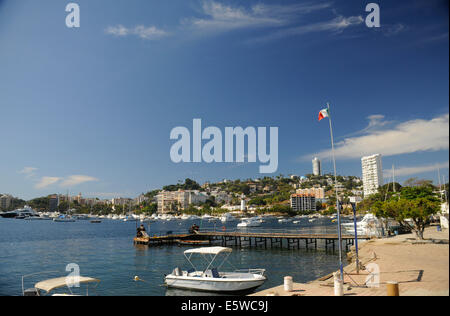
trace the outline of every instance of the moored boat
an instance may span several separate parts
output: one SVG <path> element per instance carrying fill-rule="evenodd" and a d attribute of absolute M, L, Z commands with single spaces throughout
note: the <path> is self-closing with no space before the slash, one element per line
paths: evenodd
<path fill-rule="evenodd" d="M 194 269 L 187 271 L 183 271 L 179 268 L 175 268 L 171 274 L 165 276 L 165 283 L 168 287 L 173 288 L 186 289 L 199 291 L 232 293 L 255 289 L 262 285 L 267 279 L 264 275 L 265 269 L 257 269 L 237 270 L 233 272 L 220 272 L 214 266 L 216 259 L 219 255 L 226 255 L 222 263 L 218 267 L 222 266 L 232 252 L 232 248 L 218 247 L 205 247 L 203 248 L 189 249 L 184 252 L 184 256 Z M 197 270 L 191 260 L 193 255 L 198 255 L 204 258 L 208 263 L 207 267 L 203 270 Z"/>
<path fill-rule="evenodd" d="M 250 218 L 248 219 L 244 219 L 238 224 L 237 225 L 238 228 L 253 227 L 257 227 L 261 226 L 261 221 L 258 219 Z"/>
<path fill-rule="evenodd" d="M 76 220 L 70 216 L 66 216 L 62 215 L 60 217 L 56 218 L 53 219 L 54 222 L 62 222 L 60 223 L 69 222 L 75 222 Z"/>
<path fill-rule="evenodd" d="M 22 276 L 22 295 L 25 296 L 81 296 L 81 294 L 75 294 L 74 291 L 80 289 L 81 284 L 86 287 L 86 292 L 85 296 L 89 296 L 89 285 L 95 284 L 94 291 L 100 282 L 100 280 L 95 278 L 79 276 L 69 276 L 50 279 L 44 280 L 39 282 L 35 284 L 33 288 L 25 289 L 24 284 L 25 278 L 33 276 L 41 273 L 37 273 L 24 276 Z M 66 288 L 66 292 L 62 292 L 62 288 Z"/>
<path fill-rule="evenodd" d="M 0 213 L 0 216 L 4 218 L 9 218 L 24 219 L 28 217 L 37 217 L 39 216 L 32 208 L 28 206 L 24 206 L 24 208 L 12 211 Z"/>

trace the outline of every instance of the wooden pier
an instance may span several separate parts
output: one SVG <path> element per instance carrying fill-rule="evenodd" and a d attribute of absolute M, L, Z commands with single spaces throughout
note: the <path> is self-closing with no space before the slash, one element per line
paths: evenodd
<path fill-rule="evenodd" d="M 320 246 L 324 246 L 326 250 L 330 248 L 334 250 L 338 245 L 338 234 L 304 234 L 268 232 L 269 233 L 232 232 L 202 231 L 195 234 L 170 234 L 163 236 L 156 236 L 148 238 L 134 238 L 134 244 L 142 244 L 150 246 L 159 246 L 169 244 L 177 244 L 179 240 L 208 240 L 214 244 L 219 244 L 225 247 L 249 247 L 276 248 L 301 249 L 303 245 L 307 249 L 316 249 Z M 355 237 L 352 235 L 341 235 L 342 244 L 346 249 L 354 245 Z M 363 240 L 371 239 L 367 236 L 358 236 L 358 239 Z"/>
<path fill-rule="evenodd" d="M 133 241 L 135 245 L 139 245 L 158 246 L 166 245 L 177 244 L 179 240 L 188 240 L 195 239 L 195 236 L 194 236 L 190 234 L 168 234 L 166 235 L 158 236 L 142 237 L 140 238 L 136 237 Z"/>
<path fill-rule="evenodd" d="M 303 244 L 306 249 L 312 248 L 317 249 L 319 241 L 324 245 L 326 249 L 331 248 L 335 249 L 338 244 L 338 234 L 308 234 L 276 233 L 256 233 L 234 232 L 200 232 L 196 235 L 207 238 L 213 242 L 220 242 L 222 246 L 251 247 L 276 248 L 283 248 L 284 245 L 289 249 L 300 249 Z M 346 248 L 355 244 L 354 243 L 355 237 L 351 235 L 342 235 L 341 237 L 343 244 Z M 358 236 L 358 239 L 370 239 L 366 236 Z"/>

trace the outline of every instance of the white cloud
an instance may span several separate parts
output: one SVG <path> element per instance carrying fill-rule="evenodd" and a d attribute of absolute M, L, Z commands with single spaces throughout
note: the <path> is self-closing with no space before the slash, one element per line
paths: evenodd
<path fill-rule="evenodd" d="M 418 119 L 399 123 L 391 128 L 386 129 L 378 128 L 366 130 L 365 134 L 361 136 L 347 138 L 336 144 L 335 153 L 337 158 L 344 159 L 349 159 L 360 158 L 365 155 L 379 153 L 385 156 L 389 156 L 419 152 L 430 151 L 449 150 L 449 113 L 430 120 Z M 331 156 L 331 150 L 325 150 L 321 152 L 302 157 L 308 160 L 314 156 L 321 158 L 327 158 Z M 380 127 L 384 125 L 379 116 L 374 126 Z M 375 122 L 372 116 L 371 123 Z"/>
<path fill-rule="evenodd" d="M 42 189 L 54 184 L 60 181 L 62 179 L 58 177 L 50 177 L 44 176 L 46 177 L 42 177 L 38 183 L 35 186 L 36 189 Z"/>
<path fill-rule="evenodd" d="M 260 3 L 249 6 L 237 6 L 212 0 L 204 0 L 201 7 L 200 12 L 201 17 L 196 17 L 186 18 L 181 21 L 181 28 L 198 35 L 213 34 L 236 30 L 263 28 L 274 28 L 279 30 L 272 33 L 256 39 L 254 41 L 265 41 L 294 35 L 298 35 L 315 32 L 322 32 L 326 31 L 330 32 L 339 33 L 350 27 L 364 23 L 362 16 L 354 16 L 346 17 L 338 15 L 332 10 L 336 17 L 331 20 L 315 23 L 305 24 L 298 26 L 292 26 L 302 21 L 301 17 L 321 10 L 332 9 L 332 2 L 312 2 L 292 4 L 264 4 Z M 120 37 L 124 37 L 133 35 L 147 40 L 158 39 L 169 35 L 169 33 L 154 26 L 138 26 L 131 28 L 119 24 L 116 26 L 110 26 L 104 31 L 108 34 Z"/>
<path fill-rule="evenodd" d="M 104 31 L 108 34 L 120 37 L 124 37 L 130 35 L 134 35 L 146 40 L 153 40 L 168 36 L 170 34 L 163 30 L 159 29 L 154 26 L 145 26 L 141 25 L 133 28 L 128 28 L 122 25 L 115 26 L 110 26 Z"/>
<path fill-rule="evenodd" d="M 34 173 L 37 169 L 38 171 L 38 168 L 30 167 L 25 167 L 18 173 L 23 174 L 27 176 L 25 177 L 30 177 L 34 176 Z"/>
<path fill-rule="evenodd" d="M 82 175 L 72 175 L 68 177 L 64 179 L 64 180 L 61 184 L 62 187 L 69 187 L 78 185 L 83 183 L 95 181 L 99 181 L 98 179 L 90 176 Z"/>
<path fill-rule="evenodd" d="M 295 36 L 302 35 L 310 33 L 325 32 L 341 33 L 346 29 L 350 27 L 362 24 L 364 21 L 362 16 L 351 16 L 349 17 L 339 16 L 331 20 L 322 22 L 303 25 L 282 29 L 262 37 L 257 38 L 251 41 L 254 42 L 261 42 L 283 38 L 291 36 Z"/>
<path fill-rule="evenodd" d="M 391 169 L 385 170 L 383 171 L 384 177 L 385 178 L 391 178 L 393 174 L 394 173 L 395 173 L 396 178 L 398 176 L 406 176 L 424 173 L 433 171 L 437 172 L 438 168 L 442 170 L 443 169 L 448 169 L 449 167 L 449 163 L 448 161 L 444 163 L 432 164 L 417 166 L 409 167 L 405 167 L 395 168 L 394 172 Z"/>
<path fill-rule="evenodd" d="M 428 43 L 442 41 L 444 40 L 447 41 L 449 40 L 449 34 L 447 31 L 446 33 L 435 35 L 430 36 L 420 41 L 422 43 Z"/>
<path fill-rule="evenodd" d="M 55 184 L 59 183 L 60 188 L 61 187 L 69 187 L 78 185 L 83 183 L 95 181 L 99 181 L 98 179 L 90 176 L 82 175 L 72 175 L 65 178 L 61 177 L 49 177 L 47 176 L 41 177 L 39 181 L 35 186 L 36 189 L 43 189 Z"/>
<path fill-rule="evenodd" d="M 407 30 L 408 28 L 407 26 L 401 23 L 399 23 L 392 25 L 388 25 L 383 28 L 385 37 L 386 36 L 389 37 L 395 36 Z"/>
<path fill-rule="evenodd" d="M 324 9 L 330 7 L 331 3 L 309 3 L 290 5 L 270 5 L 260 4 L 254 5 L 248 9 L 241 7 L 234 7 L 214 1 L 203 1 L 202 12 L 206 17 L 200 18 L 192 18 L 184 21 L 184 25 L 189 25 L 198 30 L 209 32 L 219 32 L 247 28 L 270 27 L 277 27 L 285 25 L 292 22 L 298 15 Z"/>

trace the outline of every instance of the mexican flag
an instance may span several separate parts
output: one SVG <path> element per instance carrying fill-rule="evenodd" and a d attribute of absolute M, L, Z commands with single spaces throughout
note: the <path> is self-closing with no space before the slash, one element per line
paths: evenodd
<path fill-rule="evenodd" d="M 320 111 L 319 114 L 319 121 L 320 121 L 325 118 L 330 116 L 329 115 L 328 109 L 324 109 Z"/>

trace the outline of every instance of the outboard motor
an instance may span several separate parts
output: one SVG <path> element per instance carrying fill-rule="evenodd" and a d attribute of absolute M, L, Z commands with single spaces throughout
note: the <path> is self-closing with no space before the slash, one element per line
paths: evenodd
<path fill-rule="evenodd" d="M 32 297 L 41 296 L 41 294 L 39 290 L 35 288 L 30 288 L 32 289 L 28 289 L 24 290 L 23 296 L 30 296 Z"/>

